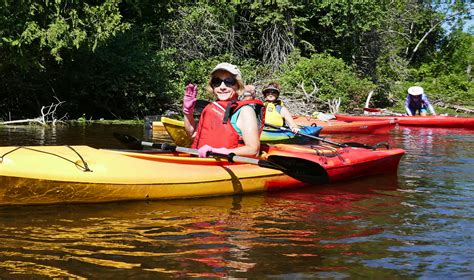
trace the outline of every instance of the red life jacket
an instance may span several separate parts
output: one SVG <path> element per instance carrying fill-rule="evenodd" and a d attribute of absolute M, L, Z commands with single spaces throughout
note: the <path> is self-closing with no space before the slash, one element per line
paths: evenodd
<path fill-rule="evenodd" d="M 207 105 L 202 112 L 198 127 L 196 136 L 192 145 L 192 148 L 199 148 L 205 145 L 217 148 L 235 148 L 243 144 L 243 139 L 234 128 L 230 121 L 230 117 L 240 108 L 247 105 L 251 105 L 255 110 L 259 127 L 261 132 L 263 128 L 264 124 L 265 107 L 260 100 L 235 100 L 231 101 L 219 101 L 213 102 Z"/>

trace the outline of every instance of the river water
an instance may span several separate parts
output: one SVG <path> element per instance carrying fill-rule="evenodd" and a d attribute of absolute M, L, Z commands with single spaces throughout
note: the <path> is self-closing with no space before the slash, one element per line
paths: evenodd
<path fill-rule="evenodd" d="M 348 278 L 355 279 L 474 279 L 474 131 L 420 128 L 398 128 L 388 135 L 355 135 L 329 138 L 334 141 L 356 141 L 372 144 L 383 141 L 408 150 L 400 164 L 398 175 L 366 178 L 334 185 L 317 186 L 291 191 L 201 199 L 72 205 L 14 206 L 0 206 L 0 279 L 21 279 L 80 278 L 103 279 L 217 278 L 340 279 Z M 139 125 L 94 125 L 64 126 L 53 128 L 19 126 L 11 127 L 0 127 L 0 145 L 53 145 L 57 144 L 88 145 L 99 148 L 124 148 L 112 135 L 113 131 L 133 135 L 139 138 L 168 141 L 166 134 L 152 134 Z"/>

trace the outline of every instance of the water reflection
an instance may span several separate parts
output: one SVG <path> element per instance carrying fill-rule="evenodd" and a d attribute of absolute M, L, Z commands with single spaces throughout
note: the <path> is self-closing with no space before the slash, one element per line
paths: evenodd
<path fill-rule="evenodd" d="M 397 129 L 389 135 L 336 136 L 330 139 L 338 141 L 353 141 L 372 144 L 383 141 L 408 150 L 402 160 L 397 177 L 385 176 L 289 191 L 240 196 L 185 200 L 79 205 L 57 205 L 0 207 L 0 278 L 139 278 L 219 278 L 342 278 L 408 279 L 413 278 L 473 278 L 472 241 L 474 198 L 474 135 L 470 133 L 454 133 L 448 129 Z M 124 148 L 112 135 L 114 131 L 150 140 L 167 141 L 166 133 L 153 134 L 136 125 L 92 125 L 88 126 L 59 126 L 55 129 L 39 127 L 0 127 L 0 145 L 77 144 L 109 148 Z"/>
<path fill-rule="evenodd" d="M 8 238 L 1 238 L 0 259 L 15 259 L 15 266 L 0 264 L 0 272 L 24 275 L 44 275 L 50 277 L 105 277 L 116 275 L 122 277 L 145 276 L 188 277 L 245 277 L 249 271 L 256 276 L 301 273 L 315 276 L 340 274 L 357 264 L 346 264 L 341 267 L 341 258 L 361 258 L 376 248 L 362 248 L 360 244 L 368 244 L 376 240 L 376 235 L 384 231 L 378 220 L 396 213 L 403 212 L 402 198 L 396 193 L 397 184 L 396 177 L 361 180 L 348 184 L 303 189 L 299 192 L 278 192 L 265 195 L 254 195 L 191 200 L 167 201 L 144 203 L 127 203 L 30 207 L 0 207 L 0 235 Z M 383 251 L 386 247 L 379 244 L 376 250 Z M 385 222 L 398 223 L 394 220 Z"/>
<path fill-rule="evenodd" d="M 121 125 L 99 124 L 60 124 L 55 126 L 24 125 L 8 126 L 0 126 L 0 145 L 5 146 L 40 145 L 87 145 L 98 148 L 125 148 L 122 144 L 113 137 L 113 133 L 117 132 L 125 134 L 129 134 L 139 138 L 149 139 L 142 125 Z"/>

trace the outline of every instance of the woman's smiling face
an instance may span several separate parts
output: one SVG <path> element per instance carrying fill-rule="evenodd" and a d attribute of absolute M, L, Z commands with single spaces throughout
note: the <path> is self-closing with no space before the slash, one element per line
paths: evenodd
<path fill-rule="evenodd" d="M 213 73 L 211 81 L 211 85 L 213 89 L 213 93 L 217 96 L 218 100 L 222 101 L 236 99 L 238 94 L 237 93 L 237 89 L 238 85 L 235 76 L 228 72 L 223 70 L 219 70 Z"/>

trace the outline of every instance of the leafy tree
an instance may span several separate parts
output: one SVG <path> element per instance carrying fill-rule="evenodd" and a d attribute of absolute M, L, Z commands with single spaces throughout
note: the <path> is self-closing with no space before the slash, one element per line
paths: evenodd
<path fill-rule="evenodd" d="M 345 108 L 360 107 L 368 91 L 375 89 L 377 93 L 373 98 L 376 106 L 390 106 L 405 98 L 407 86 L 417 83 L 425 87 L 439 101 L 469 104 L 472 100 L 472 34 L 462 33 L 463 23 L 469 13 L 469 2 L 456 0 L 448 4 L 431 1 L 406 0 L 394 1 L 359 0 L 351 1 L 316 1 L 282 0 L 269 1 L 147 0 L 54 0 L 5 0 L 0 3 L 0 77 L 3 86 L 0 90 L 0 118 L 10 111 L 14 116 L 36 115 L 42 105 L 51 103 L 54 96 L 64 100 L 72 117 L 86 115 L 97 117 L 127 118 L 162 112 L 172 107 L 179 108 L 185 82 L 198 81 L 203 93 L 210 69 L 220 62 L 227 61 L 240 65 L 247 83 L 262 85 L 270 79 L 281 79 L 286 89 L 295 93 L 301 90 L 301 81 L 308 90 L 314 81 L 319 89 L 318 96 L 324 101 L 341 95 Z M 449 34 L 442 28 L 446 22 L 452 23 Z"/>
<path fill-rule="evenodd" d="M 474 36 L 457 30 L 449 34 L 441 45 L 439 50 L 435 55 L 433 60 L 423 64 L 419 67 L 411 69 L 411 75 L 406 84 L 411 83 L 418 83 L 423 86 L 426 90 L 434 99 L 441 100 L 446 103 L 459 104 L 470 106 L 474 106 L 474 83 L 471 70 L 474 63 Z"/>
<path fill-rule="evenodd" d="M 85 46 L 92 50 L 96 49 L 98 45 L 105 42 L 119 33 L 131 28 L 129 24 L 121 22 L 121 16 L 118 5 L 121 0 L 106 0 L 99 4 L 95 1 L 64 0 L 46 1 L 36 1 L 32 0 L 14 1 L 4 0 L 0 14 L 3 23 L 0 27 L 2 38 L 2 48 L 7 48 L 11 51 L 20 51 L 22 55 L 37 62 L 41 67 L 41 60 L 45 59 L 48 52 L 57 62 L 62 60 L 61 53 L 66 50 L 75 49 Z"/>

